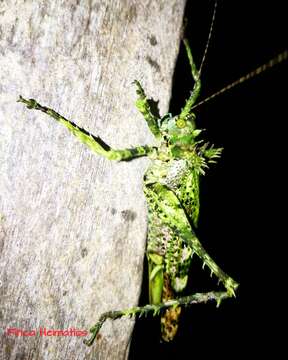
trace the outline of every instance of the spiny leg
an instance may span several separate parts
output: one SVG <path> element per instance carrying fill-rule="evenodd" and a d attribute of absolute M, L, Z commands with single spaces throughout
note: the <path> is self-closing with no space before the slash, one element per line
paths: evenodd
<path fill-rule="evenodd" d="M 21 95 L 18 102 L 22 102 L 26 105 L 28 109 L 32 109 L 39 110 L 47 114 L 52 117 L 63 125 L 77 137 L 81 142 L 85 144 L 94 152 L 110 160 L 130 160 L 137 157 L 146 156 L 151 156 L 155 153 L 156 149 L 155 147 L 145 146 L 139 146 L 134 148 L 128 149 L 120 149 L 116 150 L 112 149 L 100 138 L 79 127 L 75 123 L 68 120 L 62 116 L 52 109 L 41 105 L 34 99 L 30 99 L 26 100 Z"/>
<path fill-rule="evenodd" d="M 213 275 L 213 272 L 223 284 L 227 290 L 227 293 L 231 296 L 235 296 L 235 291 L 239 284 L 224 272 L 209 255 L 205 250 L 193 231 L 188 220 L 185 212 L 179 200 L 173 191 L 172 191 L 165 186 L 158 183 L 156 183 L 150 186 L 153 190 L 155 199 L 154 200 L 158 202 L 159 209 L 158 211 L 160 219 L 165 223 L 192 249 L 193 253 L 195 252 L 203 262 L 203 266 L 207 265 Z"/>
<path fill-rule="evenodd" d="M 135 80 L 134 83 L 137 87 L 136 92 L 138 96 L 138 98 L 135 103 L 137 108 L 143 116 L 147 123 L 150 130 L 157 139 L 161 137 L 161 136 L 159 128 L 158 123 L 159 118 L 158 109 L 154 109 L 157 107 L 157 103 L 152 99 L 149 99 L 146 95 L 139 81 Z M 157 116 L 156 114 L 157 111 Z"/>
<path fill-rule="evenodd" d="M 215 300 L 218 307 L 222 300 L 231 297 L 238 285 L 235 281 L 226 275 L 214 262 L 205 251 L 199 242 L 195 235 L 193 234 L 196 240 L 191 241 L 188 235 L 182 240 L 186 240 L 188 244 L 208 266 L 215 265 L 213 271 L 225 285 L 228 291 L 217 292 L 215 291 L 204 293 L 198 293 L 176 299 L 172 299 L 164 302 L 137 307 L 119 311 L 109 311 L 102 314 L 96 324 L 90 329 L 91 337 L 83 342 L 90 347 L 93 343 L 104 322 L 108 319 L 114 320 L 126 316 L 145 316 L 152 312 L 154 317 L 155 316 L 170 309 L 175 309 L 181 306 L 189 306 L 196 303 L 208 302 L 210 300 Z M 192 233 L 192 231 L 182 207 L 174 193 L 161 184 L 149 185 L 149 195 L 153 191 L 157 199 L 158 205 L 163 205 L 160 209 L 162 212 L 162 221 L 166 223 L 169 216 L 170 221 L 168 221 L 171 227 L 171 218 L 173 220 L 176 212 L 176 219 L 172 221 L 172 226 L 174 231 L 174 221 L 179 224 L 183 231 L 179 231 L 179 236 L 187 235 L 186 232 Z M 162 261 L 153 258 L 155 269 L 155 276 L 161 272 Z M 183 227 L 183 219 L 179 222 L 179 215 L 177 212 L 180 208 L 182 212 L 180 218 L 184 217 L 187 221 Z M 148 259 L 152 260 L 151 255 L 148 251 Z M 196 243 L 197 249 L 193 249 Z M 198 251 L 199 243 L 201 251 Z M 152 201 L 154 200 L 150 197 Z"/>
<path fill-rule="evenodd" d="M 144 186 L 144 191 L 148 205 L 148 213 L 149 225 L 147 253 L 153 277 L 149 274 L 149 284 L 152 288 L 152 292 L 157 294 L 162 292 L 162 303 L 175 298 L 175 293 L 183 291 L 187 284 L 188 274 L 193 252 L 197 253 L 202 260 L 204 265 L 207 264 L 210 268 L 224 284 L 230 296 L 235 293 L 233 287 L 231 292 L 230 282 L 231 278 L 222 271 L 210 257 L 206 252 L 196 237 L 190 225 L 188 218 L 175 193 L 159 183 Z M 165 311 L 161 317 L 161 335 L 163 340 L 167 342 L 172 341 L 177 332 L 181 308 L 176 306 Z M 163 278 L 161 289 L 157 288 L 158 284 L 150 284 L 157 276 Z M 163 258 L 161 263 L 158 258 Z M 151 302 L 156 305 L 159 302 Z"/>
<path fill-rule="evenodd" d="M 213 292 L 201 293 L 197 293 L 188 296 L 182 297 L 158 304 L 150 304 L 140 307 L 136 307 L 125 310 L 119 311 L 110 311 L 103 313 L 100 317 L 98 321 L 90 330 L 91 335 L 89 339 L 84 341 L 85 345 L 91 346 L 95 340 L 97 335 L 105 321 L 108 319 L 115 320 L 125 316 L 140 316 L 146 316 L 150 313 L 153 313 L 153 316 L 159 315 L 163 311 L 165 311 L 170 308 L 182 306 L 188 306 L 199 303 L 206 303 L 209 301 L 215 300 L 217 304 L 217 308 L 220 305 L 221 301 L 231 296 L 226 292 L 219 292 L 211 291 Z"/>
<path fill-rule="evenodd" d="M 192 107 L 195 103 L 200 93 L 201 85 L 200 75 L 198 71 L 192 55 L 191 49 L 187 38 L 183 40 L 187 54 L 191 69 L 192 76 L 194 80 L 194 85 L 193 89 L 189 98 L 186 102 L 184 107 L 181 112 L 179 116 L 180 119 L 189 120 L 189 116 L 191 113 L 191 109 Z"/>

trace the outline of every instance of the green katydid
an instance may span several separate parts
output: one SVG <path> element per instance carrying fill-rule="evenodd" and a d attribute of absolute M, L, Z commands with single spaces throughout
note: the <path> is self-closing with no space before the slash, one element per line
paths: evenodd
<path fill-rule="evenodd" d="M 201 140 L 201 129 L 196 128 L 194 108 L 232 87 L 281 62 L 288 58 L 288 52 L 286 51 L 203 101 L 197 103 L 200 94 L 201 82 L 200 76 L 202 64 L 198 70 L 193 58 L 188 40 L 184 38 L 184 43 L 188 57 L 194 82 L 193 90 L 179 115 L 173 116 L 169 113 L 161 117 L 156 116 L 151 105 L 152 100 L 147 97 L 140 83 L 135 81 L 138 98 L 135 105 L 142 114 L 157 142 L 156 146 L 145 145 L 129 149 L 115 150 L 105 143 L 102 139 L 91 134 L 48 107 L 40 105 L 36 100 L 32 99 L 27 100 L 20 96 L 19 101 L 25 104 L 28 108 L 42 111 L 61 123 L 93 151 L 97 154 L 105 157 L 110 160 L 125 161 L 139 157 L 146 156 L 151 159 L 151 164 L 144 177 L 144 190 L 148 207 L 148 237 L 146 253 L 149 267 L 149 305 L 123 310 L 104 313 L 94 327 L 90 330 L 92 334 L 86 344 L 91 346 L 105 320 L 150 313 L 157 314 L 161 313 L 161 330 L 163 340 L 168 341 L 173 339 L 177 331 L 181 306 L 215 299 L 218 305 L 224 299 L 235 295 L 238 283 L 223 271 L 206 252 L 197 237 L 196 232 L 200 204 L 199 195 L 199 177 L 204 174 L 210 163 L 215 163 L 221 154 L 222 148 L 216 148 Z M 202 293 L 197 293 L 189 296 L 177 297 L 186 287 L 193 254 L 196 254 L 224 286 L 225 291 Z"/>

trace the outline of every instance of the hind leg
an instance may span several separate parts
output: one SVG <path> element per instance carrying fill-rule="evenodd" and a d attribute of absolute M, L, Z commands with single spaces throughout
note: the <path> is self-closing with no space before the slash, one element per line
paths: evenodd
<path fill-rule="evenodd" d="M 84 343 L 90 346 L 94 341 L 104 322 L 108 319 L 114 320 L 126 316 L 141 316 L 146 315 L 152 312 L 154 316 L 170 308 L 176 308 L 179 306 L 188 306 L 196 303 L 200 303 L 215 300 L 218 307 L 222 300 L 235 295 L 235 291 L 239 284 L 224 272 L 213 260 L 207 253 L 197 238 L 192 229 L 180 202 L 174 193 L 166 187 L 160 184 L 155 184 L 150 186 L 148 202 L 156 202 L 159 210 L 159 218 L 177 233 L 192 249 L 201 259 L 210 269 L 226 287 L 227 291 L 218 292 L 198 293 L 192 295 L 169 300 L 158 304 L 151 304 L 140 307 L 136 307 L 120 311 L 110 311 L 102 314 L 95 326 L 90 329 L 91 337 Z"/>
<path fill-rule="evenodd" d="M 153 316 L 159 315 L 163 311 L 165 311 L 170 308 L 181 306 L 188 306 L 199 303 L 206 303 L 209 301 L 215 300 L 217 302 L 217 306 L 219 306 L 222 300 L 231 296 L 226 292 L 213 292 L 201 293 L 195 293 L 195 294 L 170 300 L 166 302 L 162 303 L 156 305 L 150 304 L 140 307 L 136 307 L 124 310 L 118 311 L 110 311 L 103 313 L 100 317 L 98 321 L 90 330 L 91 335 L 89 339 L 84 339 L 84 344 L 91 346 L 95 340 L 99 331 L 104 323 L 108 319 L 115 320 L 125 316 L 140 316 L 148 316 L 151 312 Z"/>
<path fill-rule="evenodd" d="M 235 291 L 239 284 L 223 271 L 208 254 L 194 233 L 184 210 L 179 200 L 173 191 L 169 190 L 166 186 L 157 183 L 150 186 L 152 187 L 155 200 L 158 204 L 158 217 L 168 226 L 182 239 L 203 262 L 203 266 L 207 265 L 211 272 L 211 273 L 216 275 L 220 282 L 222 282 L 230 296 L 235 296 Z M 153 198 L 149 201 L 153 202 Z"/>

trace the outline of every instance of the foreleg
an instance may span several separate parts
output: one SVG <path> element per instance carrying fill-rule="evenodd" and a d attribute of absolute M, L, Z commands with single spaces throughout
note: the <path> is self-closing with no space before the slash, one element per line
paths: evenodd
<path fill-rule="evenodd" d="M 150 99 L 148 99 L 139 81 L 135 80 L 134 83 L 137 87 L 136 92 L 138 96 L 138 98 L 136 102 L 136 106 L 139 111 L 140 111 L 147 123 L 150 130 L 158 140 L 161 136 L 158 124 L 159 117 L 154 113 L 156 113 L 155 109 L 157 105 L 157 104 L 154 100 Z M 157 111 L 158 113 L 158 108 Z"/>
<path fill-rule="evenodd" d="M 128 149 L 122 149 L 114 150 L 108 145 L 100 138 L 79 127 L 73 122 L 68 120 L 54 110 L 44 106 L 40 105 L 36 100 L 32 99 L 25 100 L 21 95 L 18 101 L 23 103 L 30 109 L 39 110 L 47 114 L 52 117 L 66 127 L 75 136 L 83 143 L 87 145 L 92 151 L 110 160 L 119 160 L 117 161 L 126 160 L 131 160 L 131 159 L 143 156 L 151 156 L 155 153 L 156 149 L 155 147 L 145 146 L 139 146 L 134 148 Z"/>
<path fill-rule="evenodd" d="M 187 39 L 183 40 L 187 54 L 191 69 L 192 76 L 194 80 L 194 85 L 193 89 L 189 98 L 186 102 L 184 107 L 181 112 L 179 116 L 179 118 L 186 120 L 187 118 L 189 121 L 189 114 L 190 116 L 192 106 L 194 105 L 200 93 L 201 85 L 200 75 L 197 69 L 195 62 L 194 62 L 191 50 L 189 43 Z"/>

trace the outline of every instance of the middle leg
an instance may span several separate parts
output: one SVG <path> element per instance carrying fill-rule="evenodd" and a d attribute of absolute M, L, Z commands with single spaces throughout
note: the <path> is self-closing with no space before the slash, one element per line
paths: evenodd
<path fill-rule="evenodd" d="M 99 137 L 93 135 L 73 122 L 67 119 L 58 113 L 54 110 L 45 106 L 43 106 L 33 99 L 29 99 L 27 100 L 20 96 L 18 101 L 24 103 L 28 109 L 32 109 L 39 110 L 45 113 L 63 125 L 75 136 L 83 143 L 87 146 L 94 152 L 110 160 L 125 161 L 144 156 L 153 156 L 156 152 L 156 148 L 151 146 L 138 146 L 134 148 L 126 149 L 113 149 L 108 145 Z"/>

